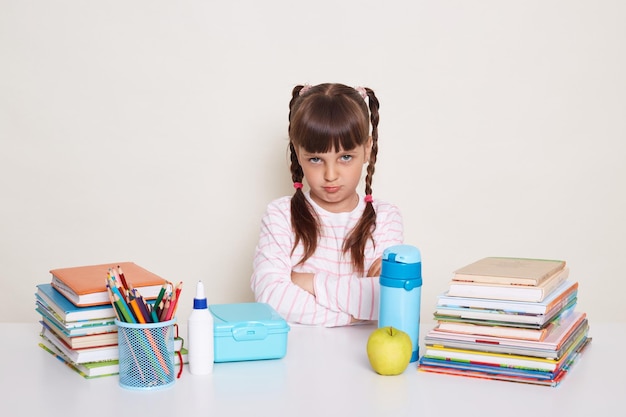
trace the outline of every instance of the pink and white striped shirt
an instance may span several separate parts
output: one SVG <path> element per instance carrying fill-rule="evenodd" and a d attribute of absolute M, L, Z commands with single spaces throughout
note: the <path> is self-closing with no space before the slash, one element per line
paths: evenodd
<path fill-rule="evenodd" d="M 361 320 L 377 320 L 379 291 L 378 277 L 359 277 L 353 270 L 349 253 L 345 257 L 342 250 L 343 242 L 361 216 L 365 207 L 364 201 L 360 197 L 358 206 L 351 212 L 331 213 L 318 206 L 306 193 L 307 198 L 317 212 L 322 228 L 315 254 L 302 265 L 294 266 L 302 259 L 303 249 L 301 244 L 291 253 L 295 237 L 291 227 L 290 206 L 290 196 L 280 198 L 270 203 L 262 220 L 259 240 L 256 249 L 253 264 L 254 270 L 251 279 L 251 287 L 258 302 L 268 303 L 288 322 L 332 327 L 351 324 L 351 317 Z M 386 247 L 403 243 L 403 224 L 399 209 L 394 205 L 374 199 L 373 204 L 377 215 L 376 228 L 373 235 L 374 244 L 369 240 L 365 250 L 365 271 L 381 256 Z M 291 271 L 314 273 L 315 297 L 291 281 Z"/>

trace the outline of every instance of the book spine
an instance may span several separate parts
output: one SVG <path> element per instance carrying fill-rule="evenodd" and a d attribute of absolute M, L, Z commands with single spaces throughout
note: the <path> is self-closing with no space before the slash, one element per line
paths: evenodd
<path fill-rule="evenodd" d="M 569 273 L 569 269 L 565 267 L 565 269 L 561 271 L 558 275 L 554 277 L 554 279 L 547 281 L 545 286 L 541 288 L 542 290 L 541 298 L 536 301 L 543 301 L 546 297 L 560 286 L 568 277 Z"/>

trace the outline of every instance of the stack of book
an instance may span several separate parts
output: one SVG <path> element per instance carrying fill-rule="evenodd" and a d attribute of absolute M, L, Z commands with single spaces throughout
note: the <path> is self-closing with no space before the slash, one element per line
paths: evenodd
<path fill-rule="evenodd" d="M 418 370 L 429 372 L 552 386 L 558 385 L 591 339 L 588 335 L 589 326 L 586 314 L 576 310 L 578 295 L 578 283 L 569 279 L 569 269 L 565 261 L 540 259 L 490 257 L 479 260 L 455 271 L 447 291 L 439 296 L 434 314 L 437 324 L 424 338 L 425 352 L 418 362 Z"/>
<path fill-rule="evenodd" d="M 51 270 L 52 278 L 51 282 L 39 284 L 35 293 L 36 305 L 35 309 L 41 316 L 42 331 L 39 346 L 86 378 L 91 378 L 118 374 L 118 338 L 117 327 L 115 323 L 116 313 L 110 299 L 106 286 L 108 270 L 113 267 L 125 273 L 128 282 L 148 300 L 167 297 L 163 294 L 171 289 L 171 283 L 129 261 L 111 265 L 107 264 L 65 268 Z M 186 362 L 187 350 L 183 347 L 182 339 L 177 337 L 175 341 L 176 363 Z"/>

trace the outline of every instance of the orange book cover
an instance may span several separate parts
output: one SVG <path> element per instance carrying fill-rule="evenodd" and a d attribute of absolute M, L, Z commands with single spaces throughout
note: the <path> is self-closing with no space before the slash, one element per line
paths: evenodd
<path fill-rule="evenodd" d="M 156 298 L 163 284 L 167 282 L 165 279 L 132 262 L 113 263 L 62 268 L 49 270 L 52 275 L 52 285 L 76 306 L 87 306 L 111 303 L 106 288 L 107 273 L 111 267 L 117 272 L 117 266 L 121 268 L 128 283 L 138 290 L 143 297 L 147 299 Z"/>

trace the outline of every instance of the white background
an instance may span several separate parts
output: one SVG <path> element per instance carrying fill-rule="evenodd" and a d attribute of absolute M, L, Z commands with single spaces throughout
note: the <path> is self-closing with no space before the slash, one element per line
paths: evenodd
<path fill-rule="evenodd" d="M 625 321 L 624 290 L 626 151 L 626 2 L 605 0 L 350 1 L 180 1 L 0 0 L 0 275 L 2 294 L 0 321 L 35 322 L 34 285 L 50 281 L 49 269 L 130 260 L 172 281 L 185 281 L 178 317 L 183 321 L 189 313 L 197 279 L 203 279 L 211 303 L 253 301 L 249 280 L 260 219 L 268 201 L 293 192 L 287 162 L 287 117 L 291 88 L 298 83 L 338 82 L 373 87 L 381 102 L 380 151 L 373 187 L 375 197 L 397 203 L 405 218 L 405 242 L 421 248 L 423 260 L 422 318 L 430 318 L 437 294 L 446 289 L 453 270 L 486 255 L 566 259 L 580 287 L 578 308 L 587 312 L 591 320 Z"/>

